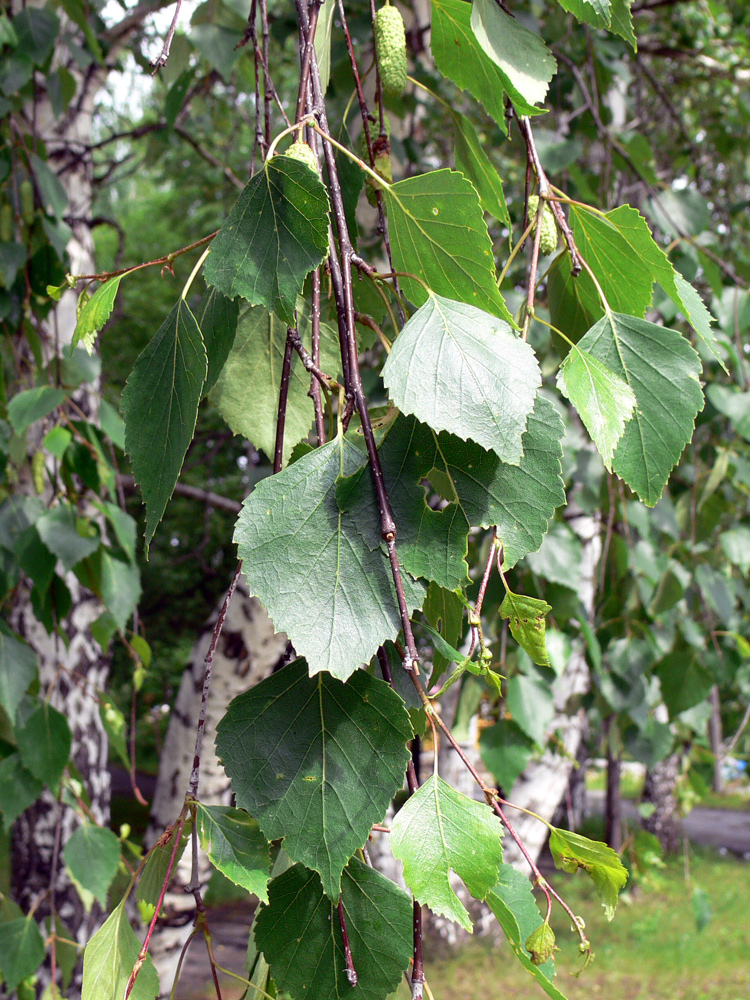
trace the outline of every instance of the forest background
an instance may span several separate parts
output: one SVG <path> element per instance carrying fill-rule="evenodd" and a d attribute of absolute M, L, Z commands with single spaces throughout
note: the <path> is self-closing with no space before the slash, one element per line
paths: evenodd
<path fill-rule="evenodd" d="M 247 3 L 184 4 L 166 64 L 150 75 L 172 18 L 152 20 L 160 4 L 90 6 L 68 2 L 6 9 L 0 21 L 3 152 L 0 313 L 5 339 L 2 440 L 5 469 L 0 524 L 5 620 L 2 636 L 3 735 L 0 792 L 8 862 L 0 933 L 0 965 L 10 991 L 76 989 L 74 940 L 85 945 L 106 912 L 117 911 L 127 871 L 136 869 L 148 811 L 136 790 L 110 821 L 108 760 L 132 774 L 161 771 L 150 840 L 181 816 L 199 711 L 207 632 L 199 625 L 222 600 L 237 565 L 232 529 L 242 498 L 272 472 L 287 321 L 244 315 L 223 371 L 199 407 L 175 491 L 158 529 L 135 484 L 119 405 L 126 381 L 187 282 L 204 247 L 169 257 L 219 229 L 248 178 L 296 107 L 300 68 L 298 14 L 290 8 L 253 2 L 249 31 Z M 677 455 L 633 493 L 611 469 L 615 442 L 633 408 L 619 385 L 599 386 L 600 427 L 567 409 L 561 469 L 569 500 L 512 569 L 512 590 L 550 606 L 545 645 L 539 648 L 540 605 L 529 605 L 534 627 L 511 632 L 498 610 L 507 594 L 499 573 L 477 594 L 484 566 L 492 567 L 493 536 L 474 530 L 468 536 L 470 619 L 434 580 L 415 637 L 425 662 L 444 670 L 473 627 L 492 656 L 446 692 L 444 711 L 465 754 L 514 800 L 553 820 L 577 756 L 602 755 L 608 762 L 607 842 L 624 847 L 618 783 L 623 758 L 649 768 L 646 822 L 669 849 L 675 846 L 674 814 L 721 785 L 727 759 L 746 760 L 750 658 L 746 577 L 750 564 L 747 364 L 743 345 L 750 325 L 748 230 L 749 14 L 739 2 L 514 4 L 514 21 L 544 39 L 558 63 L 552 77 L 546 54 L 534 49 L 531 92 L 506 72 L 494 95 L 435 33 L 461 16 L 449 1 L 428 6 L 405 10 L 411 84 L 380 103 L 372 74 L 364 83 L 376 147 L 358 147 L 358 104 L 341 18 L 324 4 L 315 47 L 322 72 L 330 44 L 326 100 L 332 135 L 382 172 L 384 151 L 396 182 L 446 167 L 462 170 L 478 196 L 491 245 L 502 272 L 504 305 L 537 353 L 548 389 L 569 349 L 548 323 L 576 343 L 604 312 L 588 271 L 572 279 L 569 253 L 539 257 L 539 238 L 511 257 L 528 224 L 529 179 L 546 176 L 563 197 L 615 214 L 615 224 L 559 201 L 572 223 L 572 235 L 616 314 L 637 315 L 681 333 L 700 354 L 707 402 L 681 418 L 685 450 L 662 496 L 661 487 Z M 258 604 L 239 593 L 218 650 L 227 683 L 214 691 L 215 722 L 238 691 L 285 660 L 285 641 L 273 643 Z M 355 282 L 364 389 L 387 427 L 381 334 L 392 342 L 401 324 L 397 299 L 386 306 L 364 275 Z M 387 272 L 378 211 L 398 211 L 339 153 L 345 207 L 361 258 Z M 311 428 L 314 411 L 297 361 L 281 465 Z M 347 4 L 353 52 L 364 74 L 374 53 L 369 7 Z M 141 947 L 117 938 L 108 988 L 115 994 Z M 629 836 L 624 857 L 635 875 L 658 853 L 652 839 Z M 226 777 L 205 762 L 201 802 L 228 804 Z M 198 278 L 189 299 L 203 327 L 214 322 Z M 674 270 L 663 264 L 627 205 L 643 214 Z M 517 824 L 535 857 L 546 835 Z M 471 795 L 449 762 L 439 772 Z M 71 282 L 65 275 L 99 274 L 105 283 Z M 118 270 L 156 262 L 116 282 Z M 67 348 L 73 335 L 96 352 Z M 434 291 L 460 300 L 456 285 Z M 172 712 L 182 683 L 183 711 Z M 188 768 L 177 782 L 171 762 Z M 270 339 L 258 349 L 262 322 Z"/>

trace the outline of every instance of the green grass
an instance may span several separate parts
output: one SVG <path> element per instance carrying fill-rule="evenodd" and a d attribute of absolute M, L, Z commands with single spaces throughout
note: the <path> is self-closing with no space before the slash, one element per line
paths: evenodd
<path fill-rule="evenodd" d="M 750 941 L 750 866 L 706 851 L 690 857 L 691 884 L 707 891 L 714 916 L 701 932 L 697 930 L 692 907 L 692 889 L 686 885 L 683 858 L 670 860 L 650 888 L 637 887 L 623 896 L 613 922 L 607 923 L 592 884 L 582 873 L 572 878 L 558 872 L 551 880 L 576 913 L 584 917 L 596 957 L 594 963 L 577 979 L 570 974 L 579 966 L 576 942 L 559 910 L 554 913 L 552 922 L 561 951 L 557 954 L 557 987 L 572 1000 L 602 996 L 608 1000 L 745 1000 L 750 994 L 750 963 L 747 958 Z M 427 946 L 425 962 L 436 1000 L 473 1000 L 498 996 L 524 1000 L 545 995 L 511 956 L 506 946 L 475 940 L 451 958 L 442 958 L 440 946 Z"/>
<path fill-rule="evenodd" d="M 750 811 L 750 789 L 744 784 L 740 789 L 731 788 L 726 791 L 719 793 L 713 791 L 708 788 L 702 793 L 697 805 L 705 807 L 738 811 Z M 635 800 L 641 797 L 643 790 L 643 778 L 629 771 L 623 771 L 621 777 L 621 794 L 623 799 Z M 604 791 L 606 787 L 606 776 L 603 770 L 590 769 L 586 775 L 586 788 L 590 791 Z"/>

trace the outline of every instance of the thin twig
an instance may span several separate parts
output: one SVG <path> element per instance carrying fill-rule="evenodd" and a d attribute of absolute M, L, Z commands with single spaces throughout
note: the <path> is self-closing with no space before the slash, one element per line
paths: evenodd
<path fill-rule="evenodd" d="M 357 985 L 358 979 L 358 975 L 353 960 L 349 939 L 343 903 L 341 896 L 339 896 L 338 905 L 338 916 L 345 956 L 345 971 L 349 984 L 353 987 Z"/>
<path fill-rule="evenodd" d="M 166 66 L 169 56 L 172 42 L 175 32 L 182 2 L 182 0 L 176 0 L 176 6 L 174 15 L 163 46 L 159 55 L 155 60 L 151 62 L 153 69 L 152 75 L 155 75 L 159 68 Z"/>
<path fill-rule="evenodd" d="M 274 474 L 280 472 L 283 465 L 284 437 L 288 396 L 291 374 L 291 367 L 294 350 L 293 335 L 293 328 L 288 328 L 283 359 L 278 402 L 273 470 Z"/>

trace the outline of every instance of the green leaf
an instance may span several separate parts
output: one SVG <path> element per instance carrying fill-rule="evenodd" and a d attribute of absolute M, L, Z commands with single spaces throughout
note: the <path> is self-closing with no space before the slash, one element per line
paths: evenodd
<path fill-rule="evenodd" d="M 78 563 L 92 554 L 99 547 L 101 540 L 98 530 L 91 534 L 88 533 L 89 523 L 78 516 L 76 509 L 69 503 L 63 502 L 44 513 L 37 522 L 37 529 L 40 537 L 48 549 L 59 558 L 66 570 L 70 570 Z"/>
<path fill-rule="evenodd" d="M 63 401 L 65 397 L 63 390 L 47 386 L 40 386 L 16 394 L 8 403 L 8 419 L 16 433 L 21 434 L 34 422 L 46 416 L 58 407 Z"/>
<path fill-rule="evenodd" d="M 290 858 L 320 872 L 326 894 L 337 899 L 341 873 L 352 853 L 365 842 L 373 823 L 381 821 L 392 796 L 401 787 L 409 754 L 405 744 L 413 734 L 403 702 L 385 683 L 359 670 L 344 684 L 324 672 L 309 678 L 304 661 L 297 660 L 235 699 L 217 728 L 217 751 L 231 780 L 237 804 L 256 818 L 268 841 L 284 837 L 284 848 Z"/>
<path fill-rule="evenodd" d="M 199 803 L 197 814 L 198 829 L 201 846 L 215 867 L 231 880 L 257 896 L 264 902 L 268 901 L 267 888 L 270 866 L 269 846 L 259 827 L 258 822 L 242 810 L 221 806 L 205 806 Z"/>
<path fill-rule="evenodd" d="M 10 832 L 14 822 L 43 792 L 43 784 L 35 778 L 33 774 L 23 766 L 20 754 L 13 753 L 3 759 L 0 763 L 0 809 L 3 815 L 3 822 L 6 833 Z"/>
<path fill-rule="evenodd" d="M 510 865 L 501 863 L 498 872 L 498 881 L 487 898 L 488 903 L 491 896 L 497 897 L 509 908 L 517 925 L 521 942 L 526 942 L 531 934 L 542 925 L 542 918 L 534 896 L 531 883 L 525 875 Z M 550 959 L 537 968 L 551 981 L 554 976 L 554 963 Z"/>
<path fill-rule="evenodd" d="M 115 909 L 87 945 L 84 953 L 82 995 L 82 1000 L 118 1000 L 124 996 L 129 977 L 140 952 L 140 942 L 130 926 L 123 901 Z M 158 976 L 151 957 L 147 956 L 130 994 L 131 1000 L 152 1000 L 159 995 L 160 990 Z"/>
<path fill-rule="evenodd" d="M 124 715 L 117 705 L 108 696 L 99 694 L 99 715 L 108 740 L 108 745 L 110 753 L 114 752 L 125 767 L 130 768 L 130 761 L 126 739 L 127 727 Z M 111 636 L 111 634 L 105 643 L 100 643 L 105 650 Z"/>
<path fill-rule="evenodd" d="M 68 198 L 66 190 L 56 173 L 51 169 L 46 161 L 32 153 L 29 158 L 30 164 L 33 171 L 44 211 L 58 219 L 62 218 L 68 207 Z"/>
<path fill-rule="evenodd" d="M 352 996 L 352 986 L 346 976 L 346 965 L 336 901 L 324 896 L 318 875 L 296 864 L 273 880 L 269 888 L 270 904 L 261 908 L 255 923 L 255 941 L 269 962 L 273 979 L 279 988 L 296 1000 L 313 997 L 317 1000 L 343 1000 Z M 382 1000 L 396 990 L 411 958 L 413 906 L 409 896 L 389 880 L 354 857 L 343 872 L 341 896 L 353 961 L 357 974 L 356 996 L 366 1000 Z"/>
<path fill-rule="evenodd" d="M 72 741 L 71 732 L 66 717 L 45 701 L 35 709 L 22 726 L 16 730 L 17 745 L 24 766 L 40 781 L 54 789 L 68 762 Z"/>
<path fill-rule="evenodd" d="M 744 524 L 739 524 L 730 530 L 722 532 L 719 539 L 723 552 L 728 561 L 739 568 L 742 574 L 746 575 L 750 573 L 750 525 Z"/>
<path fill-rule="evenodd" d="M 473 306 L 432 295 L 407 322 L 394 343 L 382 372 L 383 381 L 401 412 L 415 415 L 435 430 L 447 430 L 465 440 L 471 439 L 496 453 L 500 460 L 517 466 L 523 454 L 522 439 L 541 379 L 539 367 L 531 347 L 515 335 L 506 323 Z"/>
<path fill-rule="evenodd" d="M 702 888 L 698 886 L 693 886 L 692 898 L 693 912 L 698 933 L 703 930 L 711 920 L 713 916 L 713 910 L 708 893 Z"/>
<path fill-rule="evenodd" d="M 240 295 L 253 305 L 263 305 L 271 312 L 277 312 L 285 323 L 293 326 L 295 304 L 307 274 L 322 263 L 328 252 L 328 198 L 320 178 L 303 163 L 285 156 L 274 156 L 248 183 L 214 241 L 204 271 L 206 281 L 231 298 Z"/>
<path fill-rule="evenodd" d="M 71 343 L 71 352 L 80 341 L 87 352 L 92 355 L 97 333 L 104 327 L 112 312 L 121 280 L 126 275 L 119 275 L 100 285 L 80 311 Z"/>
<path fill-rule="evenodd" d="M 0 969 L 7 984 L 8 993 L 12 994 L 21 981 L 36 972 L 38 968 L 44 960 L 45 954 L 44 940 L 32 915 L 0 923 Z"/>
<path fill-rule="evenodd" d="M 482 309 L 511 323 L 512 319 L 496 284 L 494 260 L 491 242 L 476 189 L 464 175 L 446 168 L 402 180 L 384 188 L 394 265 L 397 270 L 417 274 L 436 294 Z M 429 295 L 422 284 L 410 278 L 401 278 L 402 286 L 407 296 L 417 305 L 424 304 Z"/>
<path fill-rule="evenodd" d="M 3 276 L 4 283 L 6 288 L 10 288 L 15 281 L 17 273 L 25 264 L 28 256 L 26 249 L 22 244 L 14 242 L 2 242 L 0 245 L 0 272 Z"/>
<path fill-rule="evenodd" d="M 342 680 L 371 658 L 383 640 L 396 637 L 402 624 L 388 560 L 382 548 L 374 551 L 365 545 L 356 524 L 338 509 L 335 493 L 338 476 L 352 474 L 363 462 L 363 454 L 347 442 L 338 439 L 307 454 L 279 474 L 261 481 L 245 502 L 235 530 L 235 539 L 245 570 L 248 586 L 269 612 L 277 630 L 286 632 L 299 654 L 306 657 L 312 674 L 326 669 Z M 404 572 L 403 579 L 409 611 L 421 606 L 425 591 Z M 317 583 L 310 589 L 311 578 Z"/>
<path fill-rule="evenodd" d="M 101 570 L 100 583 L 102 600 L 112 615 L 120 631 L 124 631 L 128 621 L 136 607 L 141 595 L 140 571 L 137 565 L 117 557 L 104 547 L 101 552 Z"/>
<path fill-rule="evenodd" d="M 247 438 L 270 457 L 274 455 L 281 373 L 287 335 L 287 325 L 263 307 L 247 309 L 241 316 L 233 346 L 211 395 L 211 402 L 217 407 L 232 431 Z M 310 377 L 294 351 L 288 392 L 285 427 L 283 461 L 285 465 L 295 444 L 307 436 L 314 420 L 313 402 L 309 396 Z M 327 324 L 321 323 L 321 368 L 333 377 L 338 371 L 340 363 L 337 333 Z M 301 338 L 310 351 L 311 345 L 309 323 L 305 322 L 298 325 Z"/>
<path fill-rule="evenodd" d="M 186 303 L 180 299 L 149 344 L 139 356 L 123 392 L 121 406 L 126 426 L 125 447 L 132 460 L 135 481 L 140 484 L 146 507 L 146 551 L 173 491 L 188 447 L 193 435 L 207 370 L 207 361 L 200 330 Z"/>
<path fill-rule="evenodd" d="M 239 313 L 239 303 L 224 296 L 216 288 L 208 287 L 203 295 L 197 312 L 196 319 L 201 332 L 207 356 L 207 374 L 203 389 L 203 396 L 207 395 L 216 383 L 232 348 L 236 335 Z"/>
<path fill-rule="evenodd" d="M 76 829 L 66 842 L 63 852 L 63 857 L 65 864 L 75 881 L 94 896 L 105 910 L 107 903 L 107 892 L 118 870 L 120 861 L 120 850 L 118 838 L 111 830 L 85 822 Z"/>
<path fill-rule="evenodd" d="M 610 30 L 624 38 L 630 44 L 634 51 L 638 48 L 634 32 L 631 9 L 632 0 L 612 0 L 612 5 Z"/>
<path fill-rule="evenodd" d="M 472 925 L 468 912 L 451 888 L 449 877 L 451 869 L 463 880 L 470 893 L 477 899 L 483 899 L 496 881 L 498 865 L 502 859 L 502 840 L 503 829 L 499 820 L 487 805 L 470 799 L 454 789 L 438 776 L 433 774 L 408 800 L 395 816 L 391 829 L 390 842 L 394 857 L 404 863 L 404 879 L 418 901 L 430 907 L 435 913 L 446 915 L 471 933 Z"/>
<path fill-rule="evenodd" d="M 463 634 L 463 616 L 464 606 L 460 596 L 454 591 L 443 588 L 432 582 L 428 586 L 427 596 L 423 604 L 422 610 L 428 622 L 434 629 L 438 630 L 446 641 L 453 647 L 458 647 Z M 433 684 L 452 662 L 436 650 L 433 657 L 433 671 L 432 678 Z"/>
<path fill-rule="evenodd" d="M 493 0 L 473 0 L 471 16 L 471 27 L 483 51 L 500 69 L 504 87 L 519 114 L 526 115 L 545 99 L 551 81 L 556 72 L 557 64 L 552 54 L 539 36 L 521 25 L 519 21 L 506 12 Z"/>
<path fill-rule="evenodd" d="M 550 836 L 549 845 L 556 867 L 570 873 L 580 868 L 586 871 L 594 881 L 608 920 L 612 920 L 617 904 L 619 891 L 627 881 L 628 873 L 616 852 L 606 845 L 573 832 L 553 828 Z"/>
<path fill-rule="evenodd" d="M 336 4 L 331 0 L 327 0 L 320 7 L 314 40 L 314 46 L 320 77 L 321 92 L 324 97 L 328 87 L 331 71 L 331 49 L 332 33 Z"/>
<path fill-rule="evenodd" d="M 534 965 L 540 966 L 548 962 L 554 954 L 554 950 L 559 950 L 556 946 L 555 934 L 547 922 L 543 923 L 529 935 L 525 943 L 525 948 L 531 955 L 531 959 Z"/>
<path fill-rule="evenodd" d="M 29 686 L 37 675 L 37 657 L 33 649 L 13 634 L 9 634 L 0 629 L 0 704 L 5 711 L 12 725 L 15 721 L 16 710 Z"/>
<path fill-rule="evenodd" d="M 510 225 L 510 218 L 505 199 L 502 182 L 497 170 L 484 150 L 474 125 L 466 116 L 455 111 L 451 110 L 454 127 L 454 152 L 456 168 L 468 178 L 476 189 L 483 209 L 500 221 Z"/>
<path fill-rule="evenodd" d="M 504 88 L 505 76 L 479 45 L 471 26 L 471 6 L 463 0 L 431 0 L 432 15 L 430 41 L 432 53 L 437 67 L 442 74 L 461 88 L 467 90 L 481 103 L 503 132 L 507 131 L 505 117 Z"/>
<path fill-rule="evenodd" d="M 696 291 L 674 267 L 666 254 L 654 240 L 647 222 L 637 210 L 626 204 L 604 215 L 589 212 L 577 206 L 571 206 L 571 223 L 581 252 L 594 271 L 612 308 L 616 311 L 643 316 L 651 304 L 653 283 L 657 282 L 680 310 L 709 350 L 724 365 L 712 326 L 714 320 Z M 578 290 L 587 309 L 597 318 L 601 313 L 598 297 L 588 275 L 579 275 Z"/>
<path fill-rule="evenodd" d="M 468 569 L 465 559 L 469 529 L 473 526 L 496 527 L 504 546 L 505 567 L 510 567 L 531 549 L 539 547 L 555 508 L 566 501 L 560 474 L 562 423 L 551 403 L 539 395 L 522 441 L 525 453 L 518 467 L 502 463 L 494 453 L 445 433 L 438 435 L 412 418 L 398 418 L 379 449 L 382 470 L 399 530 L 398 550 L 405 570 L 450 590 L 465 585 Z M 336 494 L 341 507 L 351 516 L 371 550 L 381 544 L 377 527 L 377 503 L 367 467 L 341 481 Z M 439 511 L 428 506 L 423 480 L 427 479 L 449 503 Z"/>
<path fill-rule="evenodd" d="M 486 901 L 495 915 L 513 951 L 523 967 L 535 978 L 542 989 L 552 1000 L 566 1000 L 565 997 L 549 979 L 544 968 L 535 966 L 532 961 L 524 946 L 527 937 L 522 935 L 516 915 L 515 904 L 512 909 L 500 893 L 494 890 L 487 895 Z"/>
<path fill-rule="evenodd" d="M 68 991 L 78 960 L 78 946 L 72 943 L 75 939 L 73 933 L 67 925 L 56 916 L 54 924 L 56 938 L 55 947 L 55 953 L 57 966 L 61 974 L 63 991 Z M 49 916 L 45 922 L 47 932 L 50 932 L 51 922 Z"/>
<path fill-rule="evenodd" d="M 676 332 L 632 316 L 609 314 L 596 323 L 578 345 L 627 382 L 636 397 L 636 409 L 617 446 L 612 464 L 614 470 L 648 506 L 654 506 L 659 499 L 671 471 L 692 435 L 695 418 L 703 406 L 703 395 L 699 380 L 701 365 L 699 357 L 687 341 Z"/>
<path fill-rule="evenodd" d="M 552 610 L 551 606 L 542 600 L 514 593 L 508 590 L 499 610 L 500 618 L 509 620 L 509 627 L 513 637 L 529 655 L 534 663 L 543 666 L 550 666 L 545 644 L 546 615 Z"/>
<path fill-rule="evenodd" d="M 480 736 L 480 751 L 483 762 L 504 790 L 508 793 L 516 780 L 525 769 L 534 752 L 534 741 L 527 737 L 521 729 L 513 720 L 502 719 L 494 725 L 482 729 Z"/>
<path fill-rule="evenodd" d="M 124 450 L 125 444 L 125 425 L 119 414 L 112 405 L 102 398 L 99 404 L 99 419 L 102 431 L 112 442 L 119 450 Z"/>
<path fill-rule="evenodd" d="M 173 841 L 177 830 L 173 828 L 170 832 L 170 836 L 164 840 L 160 839 L 149 853 L 146 864 L 138 882 L 136 899 L 154 908 L 158 902 L 167 874 L 174 847 Z M 189 820 L 183 827 L 174 856 L 172 871 L 174 871 L 182 856 L 190 833 L 192 829 L 192 824 Z"/>
<path fill-rule="evenodd" d="M 534 675 L 516 674 L 508 681 L 506 695 L 506 708 L 513 720 L 525 734 L 542 748 L 546 742 L 547 728 L 554 715 L 554 702 L 551 684 Z"/>
<path fill-rule="evenodd" d="M 504 548 L 504 567 L 510 568 L 527 553 L 541 545 L 554 509 L 565 502 L 561 471 L 563 424 L 553 405 L 544 397 L 538 396 L 522 441 L 524 453 L 519 466 L 502 463 L 494 453 L 445 433 L 438 435 L 412 418 L 399 417 L 379 449 L 383 474 L 398 527 L 398 553 L 405 569 L 414 576 L 422 577 L 450 590 L 464 585 L 468 572 L 466 558 L 468 533 L 472 526 L 496 527 Z M 377 523 L 377 502 L 367 466 L 339 484 L 336 497 L 372 550 L 381 544 Z M 426 477 L 449 504 L 437 511 L 428 506 L 423 481 Z"/>
<path fill-rule="evenodd" d="M 557 384 L 563 394 L 572 402 L 600 453 L 606 467 L 611 471 L 615 448 L 634 409 L 636 402 L 635 396 L 629 385 L 613 373 L 592 356 L 574 345 L 561 366 L 557 379 Z"/>
<path fill-rule="evenodd" d="M 704 701 L 716 681 L 713 674 L 701 661 L 697 655 L 688 649 L 681 648 L 665 656 L 655 667 L 655 672 L 660 679 L 662 697 L 672 720 L 682 712 Z"/>
<path fill-rule="evenodd" d="M 611 18 L 611 0 L 557 0 L 564 9 L 573 14 L 579 22 L 591 25 L 596 28 L 605 28 L 610 26 Z"/>
<path fill-rule="evenodd" d="M 27 7 L 15 15 L 11 21 L 18 41 L 18 48 L 37 65 L 42 65 L 51 53 L 60 30 L 60 21 L 52 11 L 46 8 Z"/>

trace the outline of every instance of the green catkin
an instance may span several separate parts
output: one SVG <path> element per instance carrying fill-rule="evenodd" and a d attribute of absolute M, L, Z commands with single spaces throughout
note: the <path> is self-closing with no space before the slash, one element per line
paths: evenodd
<path fill-rule="evenodd" d="M 4 203 L 0 211 L 0 242 L 7 242 L 11 241 L 12 236 L 13 216 L 11 204 Z"/>
<path fill-rule="evenodd" d="M 545 202 L 542 217 L 541 225 L 540 250 L 543 255 L 549 255 L 556 250 L 558 243 L 558 232 L 554 214 L 549 204 Z M 529 221 L 536 220 L 538 210 L 539 198 L 536 194 L 529 197 L 528 212 Z"/>
<path fill-rule="evenodd" d="M 31 463 L 32 481 L 37 494 L 43 494 L 45 486 L 45 456 L 43 450 L 39 450 L 34 453 Z"/>
<path fill-rule="evenodd" d="M 377 10 L 374 21 L 374 30 L 375 48 L 381 83 L 385 93 L 392 97 L 399 97 L 406 87 L 407 65 L 405 26 L 400 11 L 391 4 Z"/>
<path fill-rule="evenodd" d="M 297 141 L 287 149 L 285 155 L 291 158 L 303 163 L 317 174 L 318 172 L 318 163 L 316 155 L 310 146 L 306 143 L 302 141 Z"/>
<path fill-rule="evenodd" d="M 20 184 L 19 193 L 21 205 L 21 212 L 24 223 L 31 225 L 34 220 L 34 213 L 35 209 L 34 198 L 34 190 L 31 181 L 27 178 Z"/>

